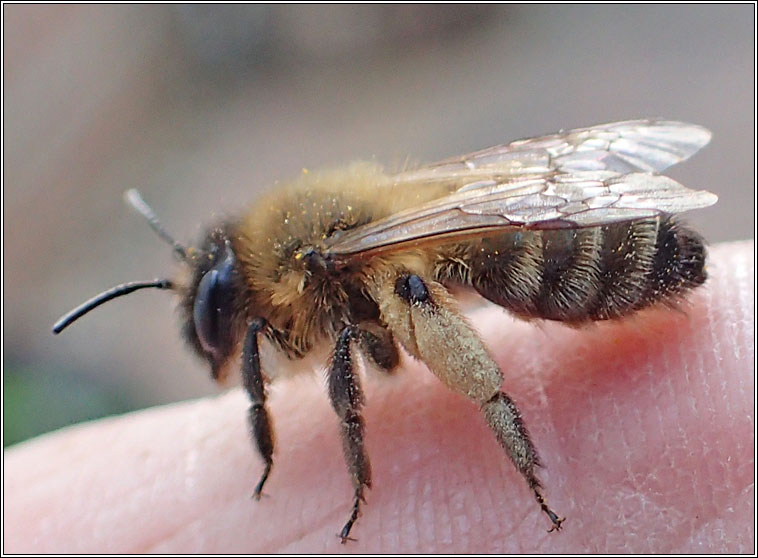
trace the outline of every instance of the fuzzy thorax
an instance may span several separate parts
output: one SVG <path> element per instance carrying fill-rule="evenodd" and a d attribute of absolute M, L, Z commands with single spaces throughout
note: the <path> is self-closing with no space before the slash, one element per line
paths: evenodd
<path fill-rule="evenodd" d="M 287 185 L 279 185 L 257 200 L 254 205 L 232 228 L 230 236 L 249 294 L 249 318 L 264 316 L 277 329 L 287 333 L 287 340 L 279 340 L 282 346 L 299 356 L 308 351 L 320 337 L 334 335 L 344 322 L 361 318 L 361 312 L 372 312 L 365 308 L 356 311 L 355 307 L 365 306 L 363 280 L 369 263 L 357 260 L 334 268 L 324 257 L 326 239 L 396 212 L 432 194 L 415 192 L 393 186 L 390 177 L 377 165 L 370 163 L 356 163 L 343 169 L 312 172 L 304 171 L 297 180 Z"/>

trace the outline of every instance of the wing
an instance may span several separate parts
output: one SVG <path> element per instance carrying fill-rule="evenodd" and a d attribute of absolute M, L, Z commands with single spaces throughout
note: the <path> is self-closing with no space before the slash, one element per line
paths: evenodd
<path fill-rule="evenodd" d="M 585 171 L 571 174 L 560 173 L 550 176 L 520 179 L 460 190 L 433 201 L 362 226 L 329 239 L 327 246 L 328 253 L 338 257 L 399 247 L 409 243 L 434 242 L 456 236 L 480 236 L 513 227 L 535 229 L 578 228 L 646 218 L 710 206 L 718 200 L 711 192 L 690 190 L 668 177 L 646 173 L 619 174 L 611 171 Z"/>
<path fill-rule="evenodd" d="M 460 189 L 468 182 L 550 172 L 571 172 L 608 170 L 624 174 L 634 172 L 660 172 L 673 165 L 686 160 L 710 141 L 711 133 L 703 127 L 681 122 L 650 119 L 611 123 L 534 138 L 519 140 L 461 156 L 447 159 L 410 171 L 395 175 L 394 184 L 450 183 Z"/>
<path fill-rule="evenodd" d="M 392 183 L 396 187 L 446 186 L 450 194 L 327 239 L 327 252 L 334 257 L 341 258 L 452 238 L 493 234 L 511 227 L 543 229 L 589 227 L 680 212 L 712 205 L 718 198 L 710 192 L 690 190 L 670 178 L 653 174 L 688 158 L 709 141 L 711 133 L 701 127 L 684 123 L 654 120 L 641 120 L 602 125 L 498 146 L 396 175 Z"/>

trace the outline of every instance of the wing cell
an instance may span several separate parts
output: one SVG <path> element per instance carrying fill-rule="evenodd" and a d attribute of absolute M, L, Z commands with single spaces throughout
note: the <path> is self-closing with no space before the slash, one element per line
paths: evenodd
<path fill-rule="evenodd" d="M 520 140 L 437 162 L 412 171 L 401 173 L 395 176 L 395 184 L 419 184 L 427 181 L 440 182 L 459 182 L 459 188 L 467 187 L 466 180 L 503 179 L 507 177 L 552 172 L 611 171 L 623 174 L 635 172 L 660 172 L 690 157 L 710 141 L 711 133 L 706 128 L 688 123 L 655 119 L 619 122 L 578 129 L 540 137 Z"/>
<path fill-rule="evenodd" d="M 522 140 L 449 159 L 393 176 L 394 187 L 417 188 L 445 186 L 449 193 L 433 200 L 327 239 L 327 253 L 341 258 L 458 237 L 483 235 L 514 227 L 545 229 L 590 227 L 681 212 L 706 207 L 716 202 L 718 197 L 709 192 L 688 189 L 672 179 L 656 173 L 686 159 L 709 142 L 710 132 L 701 126 L 664 120 L 634 120 L 579 129 L 538 138 Z"/>

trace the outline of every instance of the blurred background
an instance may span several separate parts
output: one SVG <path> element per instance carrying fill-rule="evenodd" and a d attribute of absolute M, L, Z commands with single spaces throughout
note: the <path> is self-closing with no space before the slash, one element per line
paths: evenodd
<path fill-rule="evenodd" d="M 301 169 L 371 158 L 398 169 L 406 160 L 429 161 L 524 137 L 614 120 L 658 116 L 700 123 L 715 132 L 711 146 L 669 174 L 692 188 L 706 188 L 721 196 L 718 205 L 687 217 L 712 242 L 753 238 L 755 138 L 754 5 L 519 6 L 123 5 L 5 5 L 4 15 L 3 364 L 4 440 L 6 445 L 70 423 L 147 406 L 217 392 L 205 367 L 183 348 L 172 298 L 163 292 L 147 291 L 106 305 L 56 338 L 49 331 L 56 318 L 93 294 L 123 281 L 167 276 L 175 264 L 170 251 L 122 202 L 123 190 L 137 186 L 171 232 L 184 243 L 196 241 L 208 219 L 244 208 L 261 188 L 296 175 Z"/>

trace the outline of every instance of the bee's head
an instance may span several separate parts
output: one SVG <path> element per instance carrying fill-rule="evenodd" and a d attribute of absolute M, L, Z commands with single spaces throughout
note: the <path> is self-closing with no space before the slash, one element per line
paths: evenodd
<path fill-rule="evenodd" d="M 223 379 L 230 358 L 234 356 L 245 325 L 244 283 L 238 270 L 237 260 L 230 239 L 223 229 L 215 228 L 208 233 L 200 249 L 193 251 L 187 262 L 192 268 L 189 283 L 183 291 L 181 306 L 184 317 L 183 332 L 186 340 L 199 356 L 208 361 L 214 379 Z"/>
<path fill-rule="evenodd" d="M 125 193 L 126 201 L 145 218 L 156 233 L 171 244 L 177 257 L 190 267 L 190 279 L 187 285 L 181 286 L 167 279 L 131 282 L 119 285 L 95 296 L 60 318 L 53 326 L 53 333 L 58 334 L 73 322 L 100 305 L 113 299 L 141 289 L 153 288 L 174 290 L 181 295 L 185 321 L 183 329 L 185 337 L 194 350 L 209 363 L 214 379 L 220 379 L 239 342 L 244 307 L 238 308 L 237 303 L 245 299 L 241 297 L 243 285 L 237 270 L 236 258 L 228 237 L 222 229 L 213 229 L 207 236 L 201 248 L 190 253 L 169 235 L 136 190 L 130 190 Z"/>

